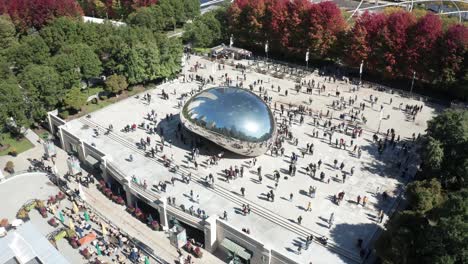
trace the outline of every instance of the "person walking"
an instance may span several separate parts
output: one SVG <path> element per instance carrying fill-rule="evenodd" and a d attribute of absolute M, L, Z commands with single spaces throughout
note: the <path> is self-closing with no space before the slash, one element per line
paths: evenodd
<path fill-rule="evenodd" d="M 363 207 L 365 207 L 368 200 L 367 196 L 364 196 L 363 199 L 362 203 Z"/>
<path fill-rule="evenodd" d="M 300 226 L 302 221 L 302 216 L 300 216 L 297 218 L 297 222 Z"/>
<path fill-rule="evenodd" d="M 290 193 L 289 200 L 290 201 L 294 200 L 293 199 L 293 193 Z"/>
<path fill-rule="evenodd" d="M 243 187 L 242 186 L 240 190 L 243 197 L 244 195 L 245 197 L 245 188 Z"/>
<path fill-rule="evenodd" d="M 307 212 L 311 212 L 312 210 L 311 205 L 312 207 L 311 202 L 312 201 L 309 201 L 306 209 Z"/>

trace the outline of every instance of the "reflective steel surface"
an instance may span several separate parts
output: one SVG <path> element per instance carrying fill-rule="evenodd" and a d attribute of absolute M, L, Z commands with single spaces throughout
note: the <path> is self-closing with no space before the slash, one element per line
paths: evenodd
<path fill-rule="evenodd" d="M 269 146 L 276 132 L 276 125 L 272 114 L 269 108 L 260 97 L 247 90 L 233 87 L 215 87 L 203 91 L 190 98 L 184 106 L 180 115 L 182 122 L 186 128 L 233 152 L 243 155 L 250 156 L 257 156 L 263 154 Z"/>

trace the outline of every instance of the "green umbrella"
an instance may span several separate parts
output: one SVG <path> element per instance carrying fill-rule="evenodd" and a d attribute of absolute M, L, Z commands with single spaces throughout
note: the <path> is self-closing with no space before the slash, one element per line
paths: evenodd
<path fill-rule="evenodd" d="M 84 217 L 87 222 L 90 220 L 90 219 L 89 215 L 87 211 L 84 212 Z"/>
<path fill-rule="evenodd" d="M 101 248 L 100 250 L 99 244 L 96 244 L 97 255 L 100 256 L 102 255 Z"/>
<path fill-rule="evenodd" d="M 59 211 L 59 218 L 62 223 L 64 223 L 64 217 L 62 211 Z"/>
<path fill-rule="evenodd" d="M 150 264 L 150 261 L 148 257 L 149 256 L 145 256 L 145 264 Z"/>

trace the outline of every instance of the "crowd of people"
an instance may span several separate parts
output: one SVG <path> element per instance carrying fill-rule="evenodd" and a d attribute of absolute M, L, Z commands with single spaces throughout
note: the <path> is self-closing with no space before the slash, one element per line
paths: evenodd
<path fill-rule="evenodd" d="M 158 158 L 158 152 L 162 156 L 166 167 L 174 167 L 186 163 L 190 173 L 181 173 L 177 176 L 172 176 L 171 182 L 173 186 L 178 181 L 185 184 L 191 184 L 191 173 L 198 175 L 204 172 L 198 170 L 201 165 L 210 170 L 209 174 L 201 176 L 207 188 L 215 188 L 215 178 L 212 174 L 219 173 L 224 176 L 224 182 L 240 181 L 249 174 L 256 174 L 256 182 L 260 187 L 247 191 L 246 185 L 240 188 L 240 195 L 249 199 L 248 193 L 256 193 L 260 198 L 274 203 L 279 191 L 279 186 L 290 177 L 295 177 L 300 172 L 317 181 L 327 184 L 339 183 L 346 186 L 348 179 L 357 175 L 358 169 L 349 160 L 361 158 L 364 152 L 376 151 L 380 155 L 387 152 L 388 158 L 395 161 L 402 178 L 409 176 L 409 166 L 417 159 L 410 156 L 419 138 L 413 135 L 413 141 L 401 140 L 398 130 L 392 127 L 385 132 L 372 130 L 367 127 L 369 111 L 381 111 L 392 107 L 393 99 L 385 103 L 372 93 L 368 98 L 358 96 L 359 86 L 352 87 L 351 95 L 345 97 L 343 89 L 332 89 L 328 85 L 341 81 L 347 84 L 350 79 L 344 76 L 334 75 L 323 77 L 305 76 L 295 87 L 283 87 L 271 84 L 270 77 L 266 80 L 259 78 L 249 81 L 247 77 L 248 67 L 236 67 L 240 77 L 226 71 L 225 65 L 218 64 L 218 70 L 222 74 L 205 74 L 200 71 L 207 68 L 206 63 L 198 61 L 189 68 L 191 72 L 181 77 L 182 82 L 201 82 L 200 90 L 207 84 L 230 85 L 248 89 L 259 95 L 272 110 L 277 127 L 276 135 L 266 154 L 275 157 L 287 157 L 287 170 L 281 169 L 283 163 L 278 161 L 277 168 L 270 172 L 274 185 L 266 191 L 262 191 L 263 179 L 267 174 L 255 158 L 249 159 L 246 166 L 243 159 L 236 165 L 227 166 L 220 162 L 224 157 L 224 153 L 201 155 L 200 152 L 207 142 L 184 129 L 181 123 L 171 114 L 158 118 L 157 110 L 151 110 L 144 115 L 140 124 L 127 124 L 122 131 L 129 133 L 134 132 L 137 128 L 145 130 L 149 136 L 140 139 L 137 145 L 147 153 L 147 157 Z M 334 158 L 333 163 L 323 167 L 322 155 L 316 148 L 316 141 L 324 142 L 337 151 L 343 151 L 349 154 L 349 158 L 342 160 Z M 175 197 L 168 197 L 168 203 L 203 219 L 208 217 L 203 208 L 195 208 L 193 204 L 176 203 Z M 288 89 L 306 95 L 308 100 L 300 104 L 285 103 L 274 99 L 273 94 L 288 98 Z M 165 146 L 172 147 L 175 143 L 184 145 L 188 151 L 183 160 L 177 160 L 165 150 Z M 423 105 L 407 105 L 404 109 L 400 103 L 399 109 L 406 114 L 409 120 L 414 121 L 417 114 L 423 109 Z M 305 213 L 314 210 L 314 200 L 317 196 L 318 188 L 304 182 L 310 188 L 306 194 L 310 199 L 304 208 Z M 331 104 L 326 108 L 313 108 L 313 96 L 330 97 Z M 331 194 L 331 202 L 339 206 L 345 199 L 344 186 L 342 191 Z M 364 193 L 356 197 L 356 204 L 366 208 L 370 202 L 368 195 Z M 371 210 L 378 212 L 375 222 L 382 223 L 385 216 L 384 208 L 377 208 L 375 202 Z M 303 139 L 296 127 L 307 126 L 309 140 L 303 143 Z M 201 207 L 199 195 L 191 190 L 188 194 L 192 203 Z M 251 213 L 250 204 L 242 205 L 241 214 L 245 216 Z M 365 151 L 363 135 L 373 135 L 370 150 L 367 141 Z M 328 228 L 332 229 L 336 219 L 333 212 L 327 222 Z M 389 195 L 385 189 L 375 193 L 376 199 Z M 179 109 L 182 105 L 188 94 L 181 94 L 181 98 L 178 102 Z M 228 209 L 221 212 L 221 218 L 228 221 Z M 151 102 L 151 95 L 144 95 L 143 102 Z M 247 233 L 255 232 L 255 227 L 245 227 Z M 290 190 L 289 201 L 293 201 L 295 190 Z M 160 97 L 168 100 L 168 95 L 163 89 Z M 303 217 L 299 214 L 296 223 L 301 225 Z M 167 187 L 162 181 L 160 190 L 165 192 Z M 157 134 L 160 140 L 151 139 Z M 300 170 L 305 161 L 304 172 Z M 301 245 L 298 252 L 304 249 Z M 195 94 L 193 89 L 189 94 Z M 255 173 L 248 170 L 253 168 Z M 326 241 L 324 236 L 319 238 Z"/>

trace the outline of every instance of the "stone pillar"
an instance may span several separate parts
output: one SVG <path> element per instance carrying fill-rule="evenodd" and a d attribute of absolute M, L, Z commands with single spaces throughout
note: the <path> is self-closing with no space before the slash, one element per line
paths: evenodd
<path fill-rule="evenodd" d="M 204 224 L 204 232 L 205 240 L 204 245 L 205 243 L 205 249 L 209 252 L 213 252 L 216 250 L 217 244 L 217 221 L 216 223 L 218 216 L 216 215 L 212 215 L 206 219 Z"/>
<path fill-rule="evenodd" d="M 102 177 L 105 182 L 108 182 L 110 177 L 108 174 L 108 169 L 107 165 L 108 165 L 107 161 L 107 156 L 103 156 L 105 157 L 102 157 L 102 162 L 100 166 L 102 173 Z"/>
<path fill-rule="evenodd" d="M 268 247 L 264 245 L 263 248 L 262 257 L 261 255 L 262 264 L 270 264 L 271 262 L 271 248 Z"/>
<path fill-rule="evenodd" d="M 80 145 L 81 153 L 79 152 L 78 154 L 80 158 L 82 161 L 83 162 L 85 163 L 86 161 L 85 162 L 86 158 L 86 151 L 84 143 L 84 141 L 80 140 Z"/>
<path fill-rule="evenodd" d="M 67 147 L 66 149 L 64 140 L 63 131 L 61 127 L 59 127 L 60 141 L 62 149 L 63 149 L 68 152 Z"/>
<path fill-rule="evenodd" d="M 166 196 L 162 196 L 157 202 L 159 214 L 160 216 L 160 224 L 162 227 L 164 231 L 165 231 L 169 229 L 169 224 L 167 216 L 167 198 Z"/>
<path fill-rule="evenodd" d="M 51 113 L 48 113 L 47 117 L 48 121 L 49 129 L 51 133 L 52 137 L 55 133 L 54 127 L 51 119 Z"/>
<path fill-rule="evenodd" d="M 124 185 L 123 187 L 126 193 L 127 206 L 130 207 L 130 206 L 135 207 L 135 202 L 136 200 L 134 196 L 131 192 L 131 190 L 129 186 L 128 185 Z"/>

